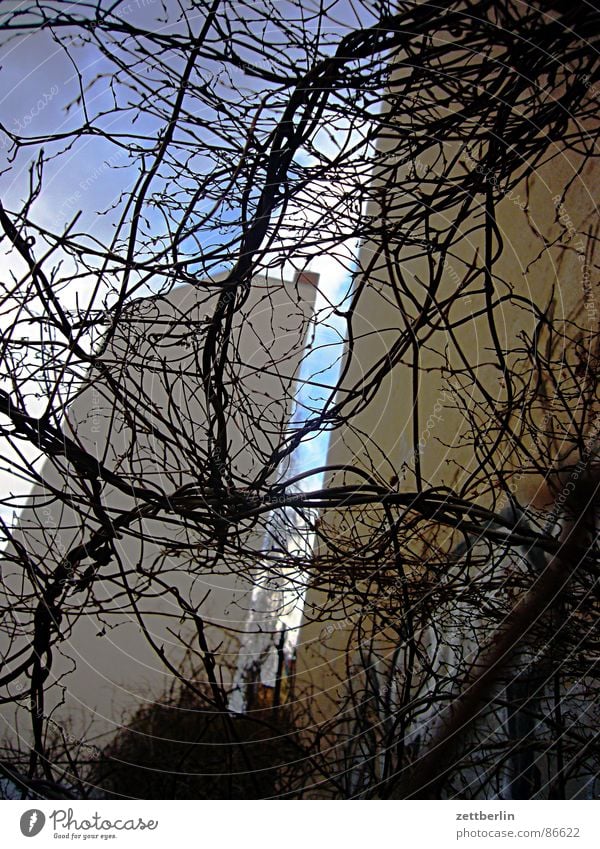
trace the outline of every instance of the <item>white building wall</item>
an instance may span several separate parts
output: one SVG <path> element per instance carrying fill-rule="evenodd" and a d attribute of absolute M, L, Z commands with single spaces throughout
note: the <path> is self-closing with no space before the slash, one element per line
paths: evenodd
<path fill-rule="evenodd" d="M 45 712 L 52 722 L 75 738 L 99 742 L 142 702 L 159 698 L 176 680 L 149 643 L 149 637 L 170 663 L 180 665 L 189 646 L 195 668 L 201 668 L 194 625 L 189 616 L 184 619 L 171 587 L 204 619 L 209 647 L 218 651 L 223 679 L 227 681 L 237 661 L 238 633 L 244 630 L 252 584 L 251 566 L 229 552 L 220 558 L 202 528 L 184 527 L 180 517 L 163 513 L 159 518 L 145 517 L 120 533 L 115 545 L 119 556 L 97 569 L 95 580 L 84 590 L 73 587 L 67 598 L 61 627 L 63 638 L 54 649 Z M 184 285 L 166 296 L 139 300 L 124 314 L 113 343 L 102 357 L 118 387 L 134 406 L 135 429 L 124 408 L 114 410 L 114 389 L 101 378 L 86 382 L 69 408 L 63 429 L 104 465 L 133 484 L 147 486 L 168 495 L 184 485 L 207 480 L 207 417 L 200 373 L 201 333 L 215 303 L 203 304 L 202 290 Z M 232 396 L 227 421 L 232 472 L 237 489 L 249 485 L 286 428 L 298 368 L 315 297 L 315 283 L 305 276 L 293 282 L 274 278 L 255 280 L 248 301 L 236 315 L 232 336 L 230 385 Z M 90 527 L 99 527 L 82 482 L 62 457 L 41 467 L 45 487 L 36 487 L 19 521 L 18 537 L 43 570 L 50 573 L 69 549 L 89 538 Z M 31 729 L 25 694 L 20 707 L 1 706 L 4 736 L 28 741 Z M 30 584 L 7 550 L 2 567 L 5 598 L 14 599 Z M 136 500 L 106 484 L 101 495 L 113 521 L 134 507 Z M 16 612 L 12 640 L 3 633 L 3 653 L 20 645 L 27 652 L 28 617 Z M 264 536 L 260 524 L 253 530 L 241 528 L 244 545 L 259 550 Z M 76 498 L 71 507 L 65 494 Z M 142 410 L 149 427 L 143 429 Z"/>

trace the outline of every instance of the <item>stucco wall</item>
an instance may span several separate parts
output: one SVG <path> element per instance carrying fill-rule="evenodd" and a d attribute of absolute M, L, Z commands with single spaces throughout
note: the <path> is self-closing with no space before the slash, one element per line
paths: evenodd
<path fill-rule="evenodd" d="M 252 583 L 246 564 L 231 555 L 218 559 L 215 550 L 205 548 L 206 535 L 163 514 L 159 520 L 146 517 L 120 533 L 115 545 L 119 556 L 98 569 L 91 589 L 70 591 L 61 627 L 63 638 L 54 650 L 45 712 L 56 726 L 75 738 L 97 743 L 140 703 L 160 697 L 175 681 L 150 645 L 132 608 L 132 598 L 155 645 L 174 664 L 182 663 L 187 648 L 198 649 L 192 620 L 181 621 L 181 608 L 163 586 L 173 587 L 204 618 L 209 646 L 218 649 L 225 681 L 236 663 L 237 632 L 243 630 Z M 208 441 L 199 361 L 203 337 L 198 333 L 212 312 L 203 302 L 202 290 L 187 286 L 174 289 L 166 298 L 146 298 L 135 303 L 123 317 L 114 340 L 102 357 L 124 398 L 143 410 L 148 426 L 133 431 L 124 405 L 113 411 L 114 389 L 101 377 L 87 381 L 70 407 L 63 428 L 74 433 L 83 448 L 125 479 L 137 483 L 136 478 L 169 495 L 182 485 L 206 480 Z M 256 279 L 250 296 L 234 321 L 231 359 L 232 401 L 227 423 L 232 472 L 239 488 L 250 482 L 285 426 L 290 413 L 294 382 L 315 297 L 315 286 L 306 281 L 291 281 Z M 62 457 L 40 470 L 47 489 L 37 487 L 20 518 L 18 537 L 47 574 L 73 546 L 85 541 L 99 522 L 83 495 L 83 485 Z M 20 707 L 2 705 L 3 732 L 13 739 L 15 734 L 30 739 L 26 694 Z M 12 563 L 10 550 L 4 553 L 3 571 L 4 592 L 15 599 L 29 586 L 20 564 Z M 135 506 L 135 500 L 106 484 L 101 495 L 112 519 Z M 14 638 L 9 648 L 27 647 L 27 615 L 16 615 Z M 246 533 L 245 544 L 260 550 L 262 533 L 260 528 Z M 75 510 L 52 495 L 51 488 L 75 496 Z"/>

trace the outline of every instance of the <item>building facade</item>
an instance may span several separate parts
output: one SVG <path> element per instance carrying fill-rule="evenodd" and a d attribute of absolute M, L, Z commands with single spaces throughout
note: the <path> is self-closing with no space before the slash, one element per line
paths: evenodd
<path fill-rule="evenodd" d="M 2 647 L 5 660 L 27 650 L 34 629 L 35 589 L 23 568 L 23 550 L 46 576 L 53 574 L 77 546 L 86 545 L 106 520 L 117 529 L 112 552 L 97 546 L 81 568 L 65 579 L 59 637 L 53 640 L 52 659 L 45 688 L 44 717 L 48 734 L 62 736 L 96 752 L 139 707 L 159 701 L 177 684 L 177 674 L 195 674 L 203 687 L 208 683 L 197 632 L 200 622 L 208 650 L 216 654 L 215 678 L 229 687 L 238 661 L 238 648 L 245 626 L 265 533 L 262 524 L 243 523 L 236 538 L 240 550 L 220 546 L 218 521 L 212 508 L 207 468 L 214 463 L 232 481 L 231 500 L 250 485 L 285 432 L 293 404 L 297 373 L 312 315 L 317 279 L 301 273 L 294 280 L 258 277 L 234 321 L 225 383 L 232 398 L 226 414 L 227 457 L 219 457 L 211 439 L 212 427 L 203 390 L 202 348 L 214 304 L 200 287 L 179 286 L 166 295 L 138 299 L 125 309 L 111 343 L 100 356 L 103 367 L 83 380 L 64 418 L 63 433 L 116 477 L 103 485 L 100 501 L 63 454 L 45 462 L 39 473 L 40 480 L 20 516 L 15 538 L 22 549 L 9 548 L 2 554 L 3 604 L 15 610 L 13 622 L 5 622 Z M 25 749 L 31 743 L 30 694 L 16 690 L 17 681 L 7 690 L 18 702 L 2 706 L 3 737 L 11 745 Z M 173 509 L 157 514 L 146 506 L 133 521 L 130 512 L 136 509 L 135 487 L 147 487 L 172 499 Z"/>
<path fill-rule="evenodd" d="M 597 452 L 598 250 L 595 238 L 597 159 L 552 141 L 533 170 L 507 180 L 487 145 L 407 131 L 412 116 L 394 100 L 407 67 L 393 72 L 386 107 L 393 118 L 382 119 L 368 215 L 377 225 L 361 246 L 354 286 L 352 343 L 337 400 L 349 400 L 352 416 L 330 441 L 330 488 L 367 479 L 394 492 L 454 494 L 505 519 L 507 529 L 530 521 L 529 529 L 558 538 L 566 513 L 551 479 L 554 470 L 592 460 Z M 511 548 L 445 523 L 420 526 L 396 554 L 382 546 L 380 559 L 363 566 L 361 554 L 386 527 L 384 509 L 325 510 L 322 521 L 341 554 L 329 579 L 326 573 L 308 593 L 298 666 L 298 687 L 312 693 L 315 715 L 337 758 L 335 769 L 349 796 L 396 792 L 399 773 L 414 764 L 435 737 L 438 715 L 447 713 L 484 646 L 551 557 L 535 547 Z M 503 684 L 488 694 L 487 718 L 472 730 L 473 764 L 458 769 L 444 791 L 448 796 L 508 798 L 593 795 L 594 754 L 583 765 L 593 737 L 594 678 L 579 680 L 575 663 L 556 660 L 559 650 L 547 634 L 517 647 Z M 427 608 L 428 585 L 442 598 L 441 585 L 463 600 Z M 409 584 L 416 587 L 422 602 L 409 601 Z M 434 110 L 440 92 L 424 92 Z M 554 610 L 547 615 L 553 623 L 567 615 Z M 326 557 L 334 548 L 325 540 L 321 553 Z M 348 574 L 345 590 L 338 575 Z"/>

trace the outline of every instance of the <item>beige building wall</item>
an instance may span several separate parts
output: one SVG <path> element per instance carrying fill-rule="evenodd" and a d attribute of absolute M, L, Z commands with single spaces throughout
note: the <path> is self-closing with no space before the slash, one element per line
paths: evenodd
<path fill-rule="evenodd" d="M 495 343 L 487 316 L 484 234 L 474 226 L 481 222 L 481 205 L 459 223 L 451 252 L 439 273 L 437 324 L 423 326 L 412 336 L 427 305 L 427 283 L 433 278 L 429 259 L 409 245 L 399 247 L 402 231 L 397 227 L 406 193 L 421 184 L 425 204 L 430 189 L 427 180 L 434 177 L 439 163 L 456 157 L 455 173 L 474 170 L 478 162 L 467 151 L 457 156 L 458 147 L 441 141 L 426 155 L 396 168 L 397 182 L 389 189 L 389 169 L 397 141 L 392 130 L 383 150 L 390 149 L 373 171 L 377 187 L 379 171 L 388 173 L 388 185 L 380 203 L 370 202 L 370 214 L 382 221 L 382 235 L 362 245 L 355 289 L 363 291 L 357 303 L 351 359 L 339 398 L 349 397 L 352 388 L 368 387 L 371 377 L 391 355 L 396 358 L 394 367 L 371 396 L 367 393 L 354 402 L 357 412 L 350 425 L 333 433 L 327 464 L 346 468 L 331 475 L 330 485 L 357 482 L 350 469 L 362 469 L 381 485 L 413 493 L 417 489 L 416 460 L 419 460 L 423 488 L 448 487 L 464 497 L 500 510 L 507 500 L 489 462 L 484 475 L 478 470 L 485 451 L 472 440 L 473 428 L 490 428 L 490 441 L 500 426 L 500 412 L 507 404 L 506 384 L 495 362 Z M 598 162 L 549 148 L 546 160 L 528 180 L 522 180 L 497 205 L 491 266 L 498 346 L 506 353 L 509 368 L 532 381 L 532 366 L 524 351 L 539 330 L 544 346 L 549 338 L 544 335 L 543 316 L 551 317 L 556 327 L 577 317 L 582 343 L 579 353 L 567 337 L 554 339 L 555 356 L 562 355 L 575 368 L 584 348 L 595 356 L 597 342 L 590 341 L 598 333 L 598 249 L 587 239 L 596 229 Z M 299 652 L 297 682 L 312 694 L 313 711 L 324 720 L 338 716 L 345 683 L 359 672 L 361 666 L 377 655 L 390 661 L 396 646 L 385 632 L 369 632 L 366 625 L 360 639 L 354 628 L 369 617 L 340 596 L 339 584 L 334 601 L 327 590 L 326 576 L 308 595 Z M 549 382 L 541 388 L 532 419 L 521 420 L 518 405 L 510 416 L 514 431 L 547 469 L 550 459 L 565 460 L 566 443 L 551 439 L 544 433 L 567 421 L 567 411 L 553 401 L 556 391 Z M 549 502 L 543 476 L 504 437 L 495 448 L 496 466 L 522 504 Z M 348 510 L 325 512 L 322 520 L 338 544 L 347 551 L 346 567 L 350 576 L 355 564 L 355 554 L 373 531 L 367 517 Z M 432 221 L 433 228 L 447 231 L 457 219 L 458 204 Z M 473 368 L 480 386 L 467 373 L 451 380 L 448 372 L 464 368 L 466 362 Z M 438 552 L 453 547 L 451 530 L 437 540 Z M 448 311 L 449 300 L 466 279 L 462 298 Z M 582 382 L 594 380 L 590 372 L 579 372 Z M 414 389 L 416 355 L 418 364 L 418 388 Z M 402 311 L 413 318 L 408 325 L 400 317 Z M 397 295 L 403 281 L 405 294 Z"/>

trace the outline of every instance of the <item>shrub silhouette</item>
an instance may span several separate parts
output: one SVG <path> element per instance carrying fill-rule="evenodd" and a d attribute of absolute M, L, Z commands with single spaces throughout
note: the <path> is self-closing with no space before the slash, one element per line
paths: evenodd
<path fill-rule="evenodd" d="M 245 798 L 258 799 L 276 795 L 290 778 L 290 762 L 302 763 L 294 739 L 295 733 L 285 708 L 258 710 L 249 715 L 234 715 L 217 712 L 189 690 L 183 689 L 164 700 L 140 707 L 104 750 L 95 767 L 93 781 L 108 798 L 185 799 Z"/>

